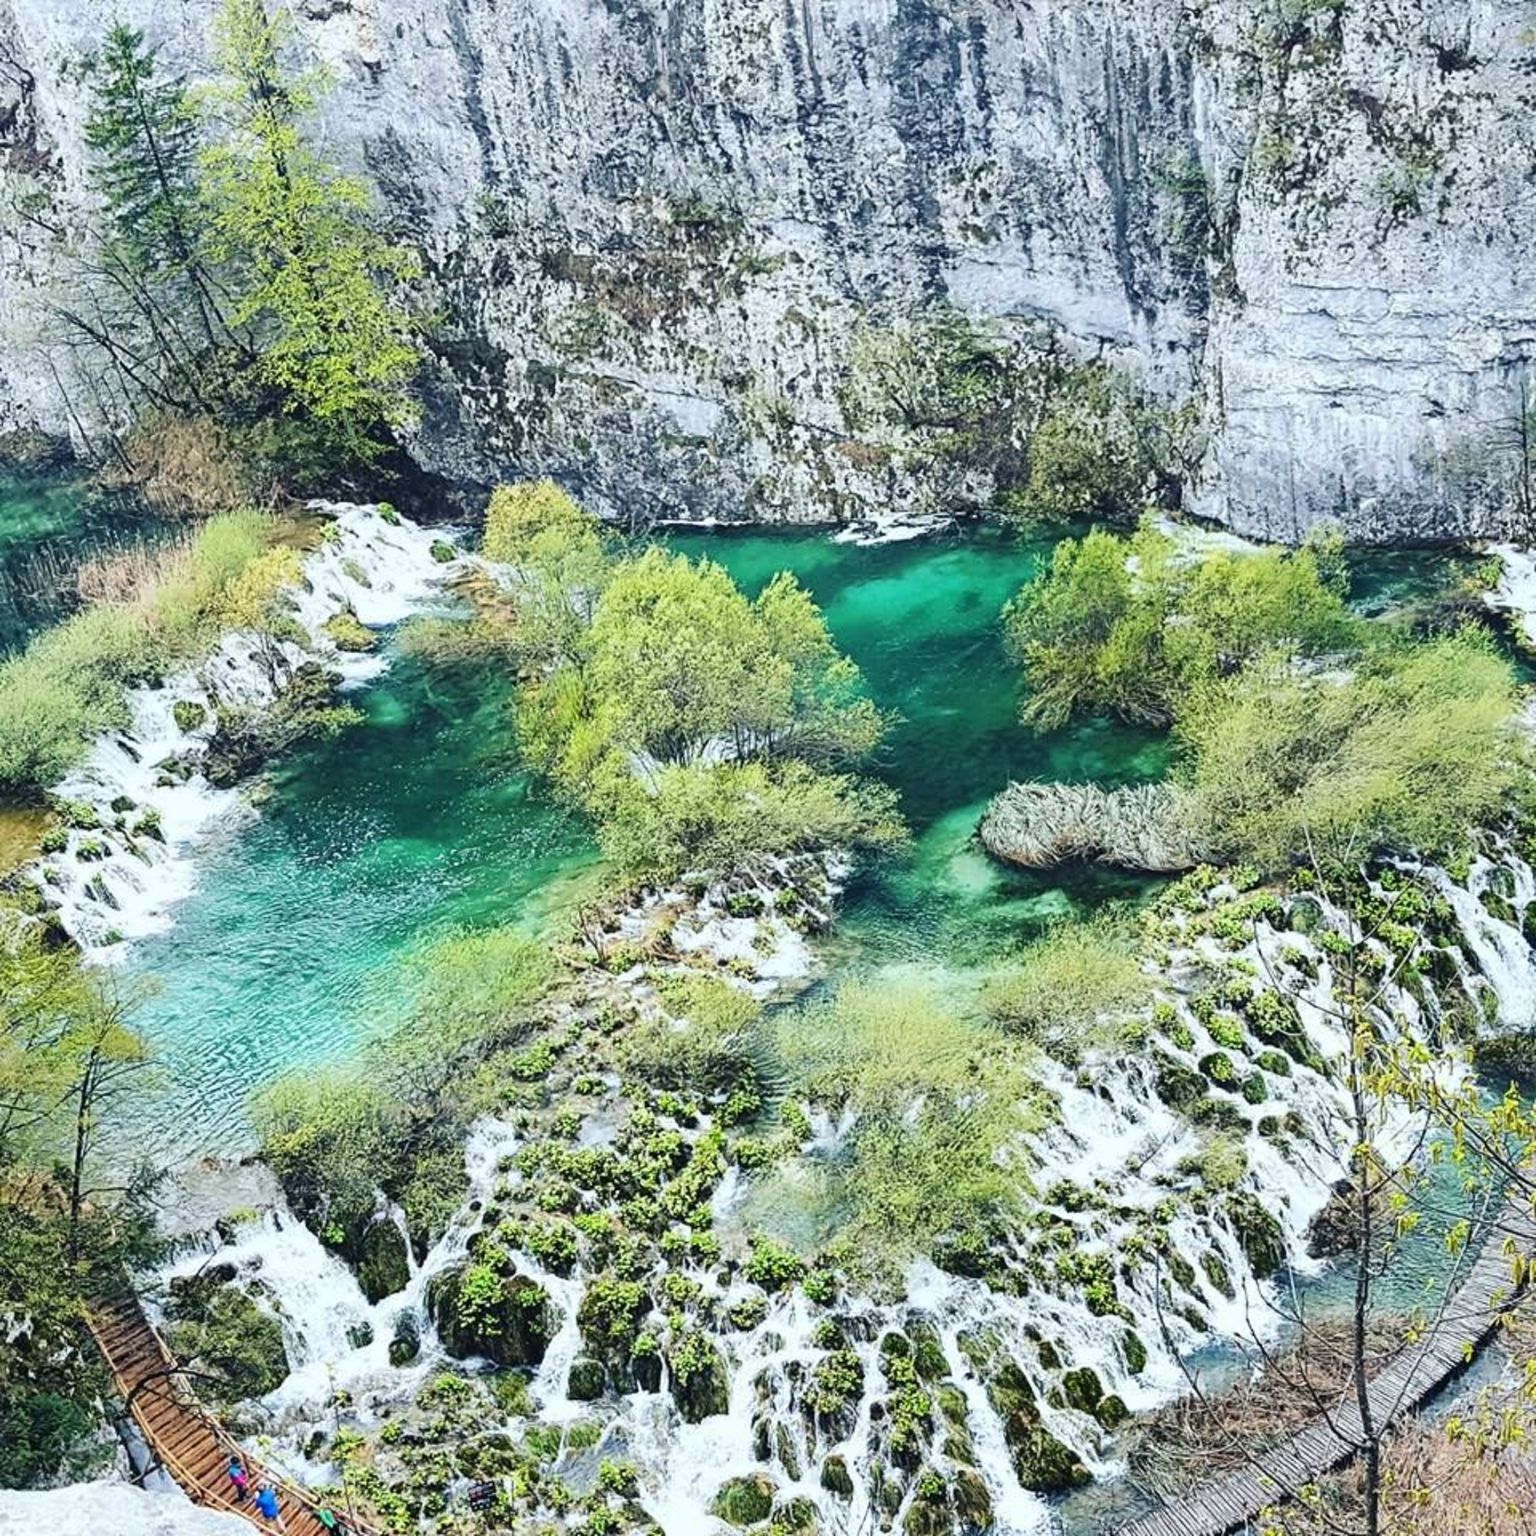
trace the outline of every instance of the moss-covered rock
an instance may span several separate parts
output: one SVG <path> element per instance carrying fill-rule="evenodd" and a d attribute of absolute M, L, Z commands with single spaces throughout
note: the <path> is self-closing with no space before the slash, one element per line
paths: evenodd
<path fill-rule="evenodd" d="M 1114 1430 L 1129 1417 L 1129 1410 L 1122 1399 L 1116 1394 L 1104 1394 L 1094 1411 L 1094 1415 L 1102 1426 L 1107 1430 Z"/>
<path fill-rule="evenodd" d="M 1036 1492 L 1062 1492 L 1089 1482 L 1091 1476 L 1075 1453 L 1057 1439 L 1043 1426 L 1035 1395 L 1018 1363 L 1008 1360 L 989 1377 L 984 1374 L 988 1395 L 1001 1420 L 1016 1474 L 1022 1486 Z"/>
<path fill-rule="evenodd" d="M 1256 1276 L 1262 1279 L 1275 1274 L 1286 1261 L 1287 1251 L 1284 1233 L 1275 1217 L 1261 1205 L 1256 1196 L 1247 1192 L 1238 1192 L 1228 1197 L 1225 1207 L 1228 1220 Z"/>
<path fill-rule="evenodd" d="M 691 1332 L 684 1335 L 670 1353 L 672 1395 L 685 1422 L 698 1423 L 710 1416 L 727 1413 L 729 1406 L 729 1376 L 724 1358 L 719 1349 L 706 1334 Z"/>
<path fill-rule="evenodd" d="M 794 1536 L 813 1536 L 821 1529 L 817 1508 L 812 1500 L 802 1497 L 796 1497 L 781 1501 L 772 1512 L 772 1527 L 776 1533 L 781 1531 Z"/>
<path fill-rule="evenodd" d="M 205 705 L 193 700 L 178 700 L 173 703 L 172 714 L 175 725 L 182 733 L 190 733 L 198 728 L 205 720 L 207 713 Z"/>
<path fill-rule="evenodd" d="M 248 1289 L 232 1281 L 221 1269 L 173 1289 L 168 1306 L 170 1347 L 182 1364 L 223 1382 L 218 1394 L 230 1402 L 263 1396 L 278 1387 L 289 1375 L 290 1368 L 279 1318 L 261 1307 Z"/>
<path fill-rule="evenodd" d="M 577 1324 L 588 1352 L 596 1358 L 611 1362 L 627 1358 L 639 1334 L 641 1323 L 652 1307 L 651 1298 L 640 1283 L 605 1272 L 594 1276 L 586 1287 L 578 1307 Z"/>
<path fill-rule="evenodd" d="M 396 1318 L 388 1350 L 389 1362 L 397 1368 L 416 1360 L 420 1352 L 420 1321 L 415 1308 L 405 1308 Z"/>
<path fill-rule="evenodd" d="M 1128 1329 L 1122 1341 L 1122 1352 L 1127 1371 L 1132 1375 L 1139 1375 L 1145 1369 L 1148 1362 L 1148 1352 L 1145 1344 L 1136 1332 Z"/>
<path fill-rule="evenodd" d="M 949 1364 L 937 1329 L 924 1319 L 913 1319 L 908 1323 L 907 1334 L 912 1346 L 912 1359 L 917 1374 L 922 1380 L 930 1382 L 939 1380 L 949 1374 Z"/>
<path fill-rule="evenodd" d="M 712 1512 L 726 1523 L 739 1528 L 745 1528 L 767 1520 L 773 1509 L 774 1486 L 771 1480 L 761 1473 L 730 1478 L 719 1488 L 712 1505 Z"/>
<path fill-rule="evenodd" d="M 364 1230 L 356 1246 L 357 1260 L 356 1269 L 359 1285 L 369 1302 L 374 1304 L 403 1290 L 409 1281 L 410 1273 L 406 1242 L 398 1226 L 389 1219 L 379 1219 L 370 1223 Z"/>
<path fill-rule="evenodd" d="M 1080 1412 L 1093 1414 L 1104 1394 L 1102 1383 L 1096 1371 L 1089 1367 L 1081 1367 L 1064 1373 L 1062 1380 L 1062 1389 L 1066 1406 Z"/>
<path fill-rule="evenodd" d="M 967 1468 L 956 1472 L 953 1483 L 953 1501 L 959 1536 L 976 1536 L 993 1529 L 994 1519 L 992 1502 L 988 1488 L 982 1476 L 974 1470 Z"/>
<path fill-rule="evenodd" d="M 547 1295 L 534 1281 L 482 1259 L 441 1272 L 428 1286 L 428 1307 L 446 1352 L 457 1358 L 481 1356 L 503 1366 L 540 1364 L 556 1327 Z"/>
<path fill-rule="evenodd" d="M 577 1357 L 570 1366 L 567 1387 L 567 1396 L 573 1401 L 593 1401 L 602 1396 L 606 1383 L 606 1372 L 602 1362 L 590 1357 Z"/>
<path fill-rule="evenodd" d="M 361 622 L 352 608 L 347 608 L 326 621 L 323 631 L 340 652 L 361 653 L 373 650 L 378 642 L 377 634 Z"/>
<path fill-rule="evenodd" d="M 838 1498 L 846 1500 L 853 1498 L 854 1484 L 845 1459 L 842 1455 L 830 1455 L 823 1462 L 820 1475 L 821 1486 Z"/>
<path fill-rule="evenodd" d="M 1177 1111 L 1186 1112 L 1204 1097 L 1207 1083 L 1200 1073 L 1170 1057 L 1158 1055 L 1155 1061 L 1157 1094 L 1167 1106 Z"/>

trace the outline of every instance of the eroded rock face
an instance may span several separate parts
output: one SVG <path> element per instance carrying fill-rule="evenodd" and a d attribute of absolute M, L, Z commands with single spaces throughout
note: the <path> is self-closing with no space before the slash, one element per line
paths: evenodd
<path fill-rule="evenodd" d="M 1192 392 L 1205 426 L 1192 501 L 1240 530 L 1289 539 L 1335 515 L 1362 537 L 1446 536 L 1496 519 L 1515 473 L 1509 437 L 1536 317 L 1522 249 L 1534 128 L 1524 6 L 1516 0 L 1363 0 L 1280 10 L 1260 0 L 1090 0 L 1086 3 L 792 1 L 432 0 L 381 17 L 375 0 L 318 0 L 297 7 L 302 42 L 336 73 L 326 144 L 377 180 L 394 219 L 425 250 L 449 321 L 437 338 L 420 457 L 463 483 L 545 471 L 615 517 L 914 518 L 987 502 L 990 468 L 949 457 L 876 365 L 894 315 L 949 302 L 1023 344 L 1040 324 L 1062 331 L 1076 351 L 1126 360 L 1170 399 Z M 79 411 L 93 408 L 67 348 L 37 345 L 87 198 L 80 129 L 87 98 L 66 73 L 118 15 L 163 45 L 169 67 L 201 71 L 209 0 L 193 0 L 171 20 L 154 0 L 0 0 L 0 430 L 70 427 L 55 368 Z"/>

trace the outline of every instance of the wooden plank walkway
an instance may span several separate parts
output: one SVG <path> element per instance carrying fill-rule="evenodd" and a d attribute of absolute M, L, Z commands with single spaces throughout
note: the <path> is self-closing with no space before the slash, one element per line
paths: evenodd
<path fill-rule="evenodd" d="M 1445 1316 L 1420 1342 L 1405 1349 L 1369 1383 L 1369 1399 L 1375 1424 L 1385 1425 L 1421 1406 L 1437 1389 L 1464 1368 L 1519 1296 L 1511 1277 L 1512 1255 L 1530 1256 L 1536 1249 L 1536 1225 L 1526 1204 L 1512 1199 L 1504 1208 L 1497 1227 L 1445 1309 Z M 1255 1465 L 1213 1477 L 1171 1504 L 1118 1528 L 1117 1536 L 1224 1536 L 1247 1529 L 1261 1513 L 1351 1461 L 1360 1451 L 1364 1435 L 1358 1406 L 1352 1395 L 1288 1440 L 1255 1455 Z"/>
<path fill-rule="evenodd" d="M 86 1310 L 90 1330 L 128 1408 L 156 1459 L 194 1503 L 244 1517 L 257 1529 L 294 1536 L 332 1536 L 316 1514 L 321 1505 L 309 1493 L 256 1462 L 203 1408 L 133 1291 L 124 1284 L 99 1291 Z M 280 1526 L 263 1520 L 254 1508 L 253 1495 L 266 1481 L 279 1496 Z M 251 1499 L 237 1501 L 226 1471 L 232 1454 L 239 1456 L 250 1476 Z M 369 1529 L 345 1517 L 344 1509 L 337 1507 L 338 1527 L 350 1536 L 374 1536 Z"/>

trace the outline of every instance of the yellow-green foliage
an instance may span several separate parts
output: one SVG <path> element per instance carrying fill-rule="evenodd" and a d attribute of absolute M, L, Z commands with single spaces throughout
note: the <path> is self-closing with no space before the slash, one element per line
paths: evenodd
<path fill-rule="evenodd" d="M 849 1160 L 834 1195 L 849 1212 L 841 1237 L 854 1251 L 866 1246 L 885 1256 L 927 1249 L 935 1240 L 976 1229 L 1011 1211 L 1028 1188 L 1018 1137 L 1043 1125 L 1047 1109 L 1034 1098 L 1029 1049 L 964 1011 L 936 982 L 925 979 L 849 983 L 828 1003 L 786 1015 L 777 1039 L 793 1096 L 836 1109 L 849 1104 L 857 1109 Z"/>
<path fill-rule="evenodd" d="M 252 330 L 258 339 L 257 372 L 287 411 L 302 414 L 362 452 L 378 429 L 401 426 L 415 415 L 407 386 L 419 363 L 409 318 L 393 301 L 392 290 L 420 275 L 419 259 L 376 233 L 367 183 L 339 174 L 311 150 L 300 125 L 317 104 L 323 77 L 288 73 L 281 62 L 294 25 L 285 8 L 269 16 L 263 0 L 224 0 L 214 24 L 215 59 L 223 79 L 214 92 L 227 134 L 203 155 L 203 194 L 211 259 L 238 274 L 232 323 Z"/>
<path fill-rule="evenodd" d="M 520 692 L 518 722 L 523 751 L 573 800 L 596 817 L 604 850 L 627 876 L 668 879 L 686 869 L 733 869 L 758 854 L 828 846 L 886 846 L 902 835 L 893 797 L 881 788 L 820 769 L 855 762 L 875 748 L 885 721 L 863 692 L 858 668 L 837 652 L 819 609 L 791 576 L 777 576 L 755 600 L 746 598 L 720 566 L 651 549 L 636 558 L 609 559 L 591 519 L 549 483 L 498 489 L 487 515 L 486 551 L 517 565 L 516 642 L 534 673 Z"/>
<path fill-rule="evenodd" d="M 1009 641 L 1026 674 L 1025 718 L 1043 728 L 1056 728 L 1080 711 L 1107 711 L 1147 723 L 1168 724 L 1190 691 L 1265 652 L 1311 657 L 1359 643 L 1363 631 L 1344 601 L 1335 548 L 1315 545 L 1294 551 L 1212 552 L 1199 559 L 1182 558 L 1173 539 L 1146 527 L 1129 539 L 1098 530 L 1057 545 L 1050 567 L 1011 603 L 1006 619 Z"/>
<path fill-rule="evenodd" d="M 297 558 L 291 551 L 268 548 L 276 523 L 258 513 L 234 513 L 212 518 L 187 546 L 178 546 L 146 574 L 147 587 L 131 600 L 101 603 L 38 636 L 24 652 L 0 665 L 0 791 L 23 795 L 56 782 L 102 731 L 127 724 L 125 690 L 209 646 L 223 629 L 260 622 L 259 608 L 269 615 L 278 587 L 297 575 Z"/>
<path fill-rule="evenodd" d="M 1209 686 L 1192 699 L 1181 716 L 1179 733 L 1189 752 L 1184 773 L 1209 840 L 1224 851 L 1268 867 L 1309 853 L 1357 862 L 1375 850 L 1436 849 L 1495 817 L 1528 778 L 1512 726 L 1519 695 L 1512 671 L 1482 631 L 1469 630 L 1428 643 L 1385 650 L 1359 660 L 1354 672 L 1307 675 L 1277 659 L 1263 659 L 1234 678 Z"/>
<path fill-rule="evenodd" d="M 488 502 L 482 548 L 487 559 L 518 566 L 541 564 L 564 557 L 570 548 L 583 546 L 600 547 L 595 520 L 551 480 L 497 486 Z"/>
<path fill-rule="evenodd" d="M 666 1015 L 647 1019 L 626 1034 L 621 1059 L 624 1069 L 646 1084 L 703 1095 L 726 1093 L 738 1087 L 755 1085 L 763 1049 L 761 1038 L 761 1006 L 749 995 L 716 978 L 702 977 L 672 977 L 662 984 L 660 996 Z"/>
<path fill-rule="evenodd" d="M 883 784 L 845 775 L 824 773 L 793 759 L 780 762 L 752 762 L 665 768 L 645 782 L 615 769 L 590 800 L 599 813 L 598 836 L 605 855 L 628 875 L 667 878 L 690 869 L 726 871 L 742 868 L 756 856 L 834 848 L 880 851 L 898 847 L 906 835 L 895 793 Z"/>
<path fill-rule="evenodd" d="M 335 646 L 341 651 L 355 653 L 372 651 L 378 643 L 378 635 L 358 619 L 354 611 L 349 609 L 333 616 L 324 626 L 325 632 Z"/>
<path fill-rule="evenodd" d="M 1152 981 L 1142 968 L 1134 938 L 1109 922 L 1064 922 L 1028 948 L 1018 962 L 992 982 L 984 994 L 984 1005 L 993 1019 L 1033 1040 L 1051 1040 L 1055 1048 L 1085 1043 L 1096 1021 L 1132 1011 L 1150 999 Z"/>

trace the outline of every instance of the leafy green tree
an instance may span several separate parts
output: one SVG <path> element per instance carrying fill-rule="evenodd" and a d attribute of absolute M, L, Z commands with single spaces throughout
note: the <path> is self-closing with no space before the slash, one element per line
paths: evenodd
<path fill-rule="evenodd" d="M 333 170 L 306 142 L 301 125 L 324 89 L 323 77 L 289 72 L 282 61 L 293 23 L 283 7 L 269 15 L 264 0 L 224 0 L 214 25 L 215 57 L 225 82 L 213 95 L 227 126 L 226 136 L 202 155 L 210 250 L 233 273 L 236 324 L 251 327 L 259 342 L 258 377 L 275 392 L 284 409 L 312 422 L 354 452 L 370 457 L 379 450 L 378 434 L 407 424 L 415 413 L 408 386 L 419 362 L 409 317 L 390 293 L 419 274 L 418 258 L 376 231 L 367 184 Z"/>
<path fill-rule="evenodd" d="M 1146 527 L 1129 540 L 1098 529 L 1057 546 L 1050 567 L 1013 601 L 1005 617 L 1009 643 L 1025 672 L 1024 718 L 1042 728 L 1056 728 L 1081 711 L 1108 711 L 1145 724 L 1167 725 L 1191 693 L 1267 651 L 1305 658 L 1359 645 L 1364 633 L 1347 608 L 1335 550 L 1315 545 L 1295 551 L 1214 552 L 1188 559 L 1167 535 Z"/>
<path fill-rule="evenodd" d="M 535 665 L 581 664 L 587 652 L 587 636 L 599 596 L 612 570 L 596 520 L 550 480 L 499 486 L 490 498 L 482 547 L 488 559 L 517 567 L 517 621 L 519 649 Z"/>
<path fill-rule="evenodd" d="M 1378 852 L 1440 849 L 1495 819 L 1510 806 L 1527 779 L 1513 727 L 1518 694 L 1512 672 L 1483 632 L 1470 629 L 1426 644 L 1406 646 L 1362 659 L 1350 675 L 1304 673 L 1280 658 L 1267 657 L 1194 695 L 1181 712 L 1178 732 L 1188 754 L 1183 773 L 1211 845 L 1271 868 L 1295 856 L 1319 858 L 1333 868 L 1350 867 Z"/>
<path fill-rule="evenodd" d="M 790 575 L 780 575 L 754 600 L 747 598 L 721 567 L 656 550 L 589 569 L 583 554 L 579 582 L 552 573 L 572 550 L 591 550 L 592 530 L 569 516 L 552 486 L 527 499 L 499 493 L 488 528 L 488 546 L 520 560 L 515 598 L 519 623 L 561 640 L 531 652 L 541 671 L 520 692 L 519 729 L 526 754 L 598 820 L 603 848 L 626 874 L 660 879 L 688 868 L 728 869 L 765 854 L 828 846 L 886 847 L 900 836 L 892 797 L 842 774 L 817 771 L 855 763 L 879 743 L 885 720 L 865 695 L 857 666 L 838 653 L 818 607 Z M 566 593 L 554 623 L 550 593 Z"/>

